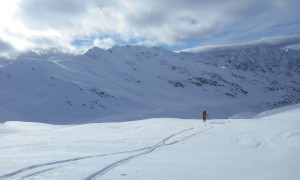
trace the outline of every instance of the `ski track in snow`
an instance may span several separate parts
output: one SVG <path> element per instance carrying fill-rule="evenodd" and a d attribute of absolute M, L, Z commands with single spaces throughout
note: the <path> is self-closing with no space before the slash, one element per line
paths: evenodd
<path fill-rule="evenodd" d="M 128 162 L 137 157 L 148 154 L 161 147 L 166 146 L 172 145 L 177 143 L 185 141 L 195 136 L 211 129 L 215 127 L 215 125 L 212 126 L 199 132 L 198 132 L 185 136 L 183 136 L 178 139 L 171 142 L 167 143 L 167 141 L 176 136 L 192 130 L 194 129 L 193 127 L 188 129 L 183 130 L 179 132 L 172 134 L 153 146 L 143 148 L 129 151 L 118 152 L 112 153 L 103 154 L 87 156 L 80 157 L 63 160 L 44 163 L 32 165 L 15 171 L 4 175 L 0 176 L 0 180 L 3 179 L 11 178 L 22 173 L 27 172 L 43 167 L 45 167 L 53 165 L 62 164 L 70 162 L 74 162 L 82 160 L 94 158 L 114 155 L 132 153 L 142 151 L 140 153 L 133 155 L 127 157 L 117 161 L 99 170 L 85 178 L 83 179 L 87 180 L 91 180 L 103 175 L 120 165 L 124 164 Z M 38 171 L 28 175 L 22 177 L 21 179 L 24 179 L 44 173 L 58 168 L 64 167 L 66 166 L 62 166 L 60 167 L 54 167 Z"/>
<path fill-rule="evenodd" d="M 37 175 L 41 174 L 45 172 L 52 171 L 53 169 L 57 169 L 55 168 L 51 168 L 47 169 L 33 173 L 26 176 L 19 178 L 23 180 L 24 179 L 26 179 Z"/>
<path fill-rule="evenodd" d="M 50 168 L 35 172 L 31 174 L 24 176 L 20 178 L 21 180 L 34 177 L 35 176 L 39 175 L 46 172 L 51 171 L 54 169 L 57 169 L 63 167 L 67 167 L 65 166 L 57 166 L 59 167 L 54 167 Z M 74 164 L 76 163 L 71 163 L 73 164 L 66 165 L 69 166 Z"/>
<path fill-rule="evenodd" d="M 61 168 L 59 167 L 54 167 L 50 168 L 39 171 L 33 173 L 22 177 L 19 179 L 25 179 L 33 177 L 41 174 L 46 172 L 51 171 L 54 169 Z M 64 167 L 66 166 L 61 166 Z"/>
<path fill-rule="evenodd" d="M 49 162 L 47 163 L 37 164 L 23 168 L 13 172 L 0 176 L 0 179 L 4 179 L 7 178 L 12 177 L 21 173 L 36 169 L 42 167 L 59 164 L 70 162 L 73 162 L 81 160 L 93 158 L 100 157 L 108 156 L 113 155 L 121 154 L 130 153 L 138 151 L 141 151 L 145 149 L 149 148 L 148 146 L 147 148 L 143 148 L 135 150 L 129 151 L 119 152 L 104 154 L 89 156 L 80 157 L 76 158 L 69 159 L 58 161 Z"/>
<path fill-rule="evenodd" d="M 109 171 L 117 167 L 118 166 L 126 163 L 137 157 L 148 154 L 161 147 L 175 144 L 179 142 L 182 142 L 194 136 L 205 132 L 215 127 L 213 126 L 211 127 L 199 132 L 191 134 L 191 135 L 183 137 L 178 140 L 168 143 L 166 142 L 170 139 L 177 135 L 181 134 L 185 132 L 193 129 L 194 128 L 187 129 L 177 133 L 171 135 L 161 141 L 155 145 L 146 150 L 145 151 L 138 154 L 127 157 L 117 161 L 111 164 L 92 174 L 85 178 L 84 180 L 92 180 L 107 173 Z"/>
<path fill-rule="evenodd" d="M 286 137 L 288 139 L 293 137 L 298 136 L 300 135 L 300 132 L 294 132 L 296 133 L 292 133 Z"/>
<path fill-rule="evenodd" d="M 41 174 L 45 172 L 52 171 L 50 170 L 56 169 L 54 166 L 53 168 L 49 168 L 44 170 L 38 171 L 28 175 L 24 176 L 20 178 L 21 180 L 26 179 L 30 177 L 31 177 Z"/>

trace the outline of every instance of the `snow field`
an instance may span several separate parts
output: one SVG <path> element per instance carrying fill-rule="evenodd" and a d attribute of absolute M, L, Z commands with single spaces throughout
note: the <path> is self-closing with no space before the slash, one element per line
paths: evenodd
<path fill-rule="evenodd" d="M 117 123 L 101 123 L 63 126 L 38 123 L 18 122 L 7 122 L 0 124 L 0 179 L 125 179 L 140 179 L 145 180 L 156 179 L 160 180 L 209 179 L 220 179 L 227 180 L 241 179 L 245 180 L 249 179 L 279 179 L 297 179 L 300 175 L 300 150 L 300 109 L 298 104 L 287 108 L 262 113 L 255 119 L 217 119 L 209 120 L 205 125 L 200 119 L 188 120 L 167 118 L 142 120 L 138 121 Z"/>

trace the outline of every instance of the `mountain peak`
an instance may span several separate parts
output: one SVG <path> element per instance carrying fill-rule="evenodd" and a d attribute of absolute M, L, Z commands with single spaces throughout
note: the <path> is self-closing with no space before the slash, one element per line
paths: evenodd
<path fill-rule="evenodd" d="M 107 54 L 107 51 L 98 47 L 94 47 L 90 49 L 85 53 L 84 52 L 84 56 L 86 56 L 92 59 L 96 59 L 100 58 L 104 55 Z"/>
<path fill-rule="evenodd" d="M 117 45 L 107 50 L 102 49 L 97 47 L 94 47 L 88 50 L 84 55 L 89 57 L 92 59 L 107 59 L 109 55 L 110 56 L 118 56 L 125 57 L 129 58 L 133 56 L 148 56 L 163 54 L 174 54 L 174 52 L 167 50 L 163 48 L 157 47 L 149 47 L 137 45 L 135 46 L 129 45 L 121 46 Z"/>
<path fill-rule="evenodd" d="M 276 49 L 262 47 L 224 52 L 222 57 L 213 53 L 203 56 L 196 54 L 176 53 L 160 48 L 153 48 L 142 46 L 116 46 L 110 49 L 105 50 L 95 47 L 86 52 L 83 56 L 58 56 L 50 61 L 38 61 L 25 58 L 0 67 L 0 97 L 2 97 L 0 107 L 0 121 L 9 119 L 39 121 L 54 123 L 59 123 L 89 121 L 131 120 L 143 118 L 162 117 L 198 118 L 200 109 L 205 109 L 209 111 L 211 116 L 218 118 L 224 118 L 243 111 L 257 112 L 276 107 L 300 102 L 299 68 L 298 74 L 293 68 L 299 67 L 299 61 L 294 60 L 285 53 Z"/>

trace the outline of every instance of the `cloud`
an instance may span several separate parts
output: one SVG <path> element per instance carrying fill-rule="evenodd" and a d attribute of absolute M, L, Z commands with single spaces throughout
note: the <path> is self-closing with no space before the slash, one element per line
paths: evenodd
<path fill-rule="evenodd" d="M 0 52 L 11 51 L 15 49 L 8 43 L 0 39 Z"/>
<path fill-rule="evenodd" d="M 106 38 L 102 39 L 96 38 L 95 40 L 94 38 L 93 44 L 94 46 L 105 49 L 108 49 L 115 45 L 115 44 L 114 40 L 110 38 Z"/>
<path fill-rule="evenodd" d="M 102 46 L 105 48 L 118 42 L 152 46 L 168 46 L 191 47 L 190 40 L 197 41 L 199 45 L 216 44 L 230 44 L 256 40 L 268 36 L 272 37 L 285 36 L 293 34 L 300 34 L 300 22 L 298 17 L 300 17 L 300 0 L 229 0 L 225 1 L 221 0 L 154 0 L 150 1 L 146 0 L 65 0 L 53 0 L 49 1 L 33 0 L 11 0 L 0 2 L 0 38 L 9 42 L 18 50 L 24 50 L 34 48 L 59 47 L 72 50 L 79 49 L 85 49 L 89 46 L 95 45 Z M 86 39 L 87 43 L 73 44 L 79 39 Z"/>
<path fill-rule="evenodd" d="M 9 57 L 9 55 L 11 52 L 15 52 L 15 48 L 14 50 L 13 46 L 6 42 L 0 39 L 0 56 L 5 57 Z"/>
<path fill-rule="evenodd" d="M 56 28 L 63 28 L 71 25 L 72 27 L 80 17 L 80 16 L 85 14 L 87 9 L 87 5 L 81 1 L 77 0 L 53 0 L 49 1 L 31 0 L 22 0 L 19 5 L 21 7 L 18 12 L 19 17 L 22 21 L 27 22 L 27 25 L 36 28 L 43 28 L 43 29 L 51 27 Z"/>
<path fill-rule="evenodd" d="M 300 43 L 300 35 L 294 35 L 292 36 L 283 36 L 268 38 L 262 38 L 259 40 L 255 41 L 254 40 L 252 44 L 264 45 L 267 46 L 280 47 L 284 47 L 294 45 Z"/>
<path fill-rule="evenodd" d="M 230 44 L 222 45 L 211 45 L 201 46 L 185 49 L 180 51 L 190 52 L 194 52 L 211 51 L 227 50 L 240 48 L 244 48 L 258 46 L 265 46 L 281 48 L 286 47 L 291 47 L 295 45 L 299 45 L 300 43 L 300 35 L 294 35 L 290 36 L 286 36 L 270 37 L 261 38 L 261 39 L 243 43 Z"/>

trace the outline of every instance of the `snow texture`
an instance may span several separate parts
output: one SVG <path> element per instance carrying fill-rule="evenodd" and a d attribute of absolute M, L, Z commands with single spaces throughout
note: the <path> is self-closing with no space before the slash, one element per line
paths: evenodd
<path fill-rule="evenodd" d="M 52 125 L 40 123 L 11 121 L 0 124 L 0 179 L 54 179 L 61 180 L 70 179 L 74 180 L 79 179 L 89 180 L 94 179 L 133 179 L 146 180 L 151 179 L 164 180 L 168 179 L 177 180 L 195 179 L 252 180 L 267 180 L 298 179 L 300 175 L 300 158 L 299 154 L 300 148 L 300 104 L 261 113 L 255 119 L 211 119 L 204 123 L 198 119 L 180 119 L 162 118 L 148 119 L 128 122 L 100 123 L 76 125 Z"/>

